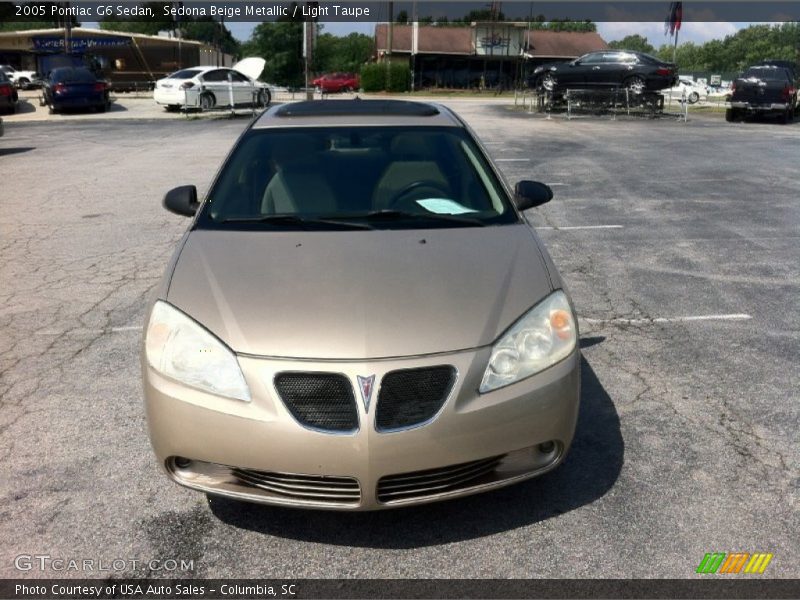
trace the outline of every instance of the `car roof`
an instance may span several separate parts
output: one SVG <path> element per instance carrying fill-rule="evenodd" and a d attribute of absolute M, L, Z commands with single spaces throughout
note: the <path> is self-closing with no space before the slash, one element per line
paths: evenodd
<path fill-rule="evenodd" d="M 399 100 L 363 100 L 358 98 L 351 100 L 323 100 L 296 102 L 273 106 L 259 117 L 253 125 L 255 129 L 276 128 L 334 126 L 437 126 L 464 127 L 463 122 L 451 111 L 445 107 L 437 104 Z"/>
<path fill-rule="evenodd" d="M 231 70 L 230 67 L 216 66 L 209 66 L 207 65 L 205 66 L 184 67 L 173 73 L 178 73 L 184 71 L 198 71 L 198 73 L 204 73 L 210 71 L 210 70 L 223 69 Z"/>

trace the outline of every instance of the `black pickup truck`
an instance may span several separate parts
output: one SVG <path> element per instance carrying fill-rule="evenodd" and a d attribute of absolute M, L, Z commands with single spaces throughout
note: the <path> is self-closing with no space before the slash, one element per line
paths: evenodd
<path fill-rule="evenodd" d="M 752 114 L 766 114 L 778 116 L 782 123 L 789 123 L 793 118 L 797 109 L 798 101 L 798 95 L 795 71 L 786 67 L 772 64 L 760 64 L 749 68 L 737 78 L 733 84 L 731 93 L 726 100 L 726 120 L 731 122 Z"/>

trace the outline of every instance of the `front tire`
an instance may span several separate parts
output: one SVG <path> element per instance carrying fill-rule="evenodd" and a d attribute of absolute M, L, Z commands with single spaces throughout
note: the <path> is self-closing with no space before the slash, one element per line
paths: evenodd
<path fill-rule="evenodd" d="M 728 122 L 735 122 L 738 118 L 738 110 L 733 108 L 727 108 L 725 114 L 725 120 Z"/>
<path fill-rule="evenodd" d="M 22 77 L 24 78 L 20 78 L 17 84 L 19 88 L 24 90 L 27 89 L 30 84 L 31 83 L 29 79 Z"/>
<path fill-rule="evenodd" d="M 696 92 L 691 92 L 688 97 L 687 99 L 689 104 L 694 104 L 698 102 L 700 98 L 698 93 Z"/>
<path fill-rule="evenodd" d="M 557 80 L 555 76 L 551 73 L 547 73 L 540 77 L 537 87 L 540 91 L 550 92 L 554 92 L 557 86 Z"/>

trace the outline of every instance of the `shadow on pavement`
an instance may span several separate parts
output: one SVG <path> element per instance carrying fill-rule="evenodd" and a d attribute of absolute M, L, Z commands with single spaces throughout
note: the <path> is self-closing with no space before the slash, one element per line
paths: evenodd
<path fill-rule="evenodd" d="M 570 452 L 564 463 L 554 471 L 532 480 L 492 492 L 430 505 L 375 512 L 347 513 L 269 507 L 208 496 L 212 514 L 228 525 L 282 538 L 344 546 L 399 549 L 443 544 L 482 537 L 530 525 L 570 511 L 593 502 L 606 494 L 618 478 L 624 460 L 624 447 L 619 418 L 611 398 L 606 393 L 586 359 L 581 358 L 582 386 L 580 411 L 575 438 Z"/>
<path fill-rule="evenodd" d="M 15 114 L 31 114 L 36 112 L 36 106 L 33 102 L 38 102 L 34 99 L 20 98 L 18 103 L 16 107 Z"/>
<path fill-rule="evenodd" d="M 581 349 L 585 349 L 601 343 L 606 340 L 605 336 L 592 336 L 590 337 L 581 337 L 579 341 L 579 345 Z"/>
<path fill-rule="evenodd" d="M 31 151 L 37 149 L 34 147 L 19 147 L 1 148 L 0 146 L 0 156 L 4 156 L 23 153 Z"/>

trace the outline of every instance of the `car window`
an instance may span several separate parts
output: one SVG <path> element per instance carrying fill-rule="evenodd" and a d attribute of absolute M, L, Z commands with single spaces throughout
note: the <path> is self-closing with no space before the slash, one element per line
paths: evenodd
<path fill-rule="evenodd" d="M 198 69 L 184 69 L 171 74 L 167 77 L 175 79 L 190 79 L 196 76 L 202 72 Z"/>
<path fill-rule="evenodd" d="M 788 74 L 785 69 L 773 67 L 755 67 L 747 70 L 743 75 L 744 78 L 755 78 L 767 81 L 777 81 L 788 80 L 789 78 Z"/>
<path fill-rule="evenodd" d="M 0 83 L 6 83 L 10 81 L 3 71 L 0 71 Z"/>
<path fill-rule="evenodd" d="M 630 64 L 637 63 L 638 59 L 636 55 L 631 53 L 626 53 L 619 52 L 615 53 L 608 53 L 604 54 L 605 59 L 604 62 L 612 62 Z"/>
<path fill-rule="evenodd" d="M 509 204 L 501 183 L 478 147 L 466 131 L 458 128 L 332 127 L 273 130 L 252 130 L 243 138 L 222 169 L 210 193 L 200 226 L 214 227 L 245 219 L 254 220 L 269 216 L 290 215 L 319 218 L 362 219 L 377 211 L 403 212 L 408 218 L 406 222 L 383 221 L 370 224 L 376 228 L 408 227 L 435 215 L 458 215 L 486 224 L 518 222 L 517 214 Z"/>
<path fill-rule="evenodd" d="M 236 82 L 250 83 L 250 79 L 243 74 L 234 70 L 230 71 L 233 81 Z"/>
<path fill-rule="evenodd" d="M 580 64 L 596 64 L 604 62 L 604 53 L 592 53 L 584 56 L 579 59 Z"/>
<path fill-rule="evenodd" d="M 228 74 L 230 71 L 222 69 L 217 69 L 207 72 L 202 75 L 202 79 L 207 82 L 228 82 Z"/>

